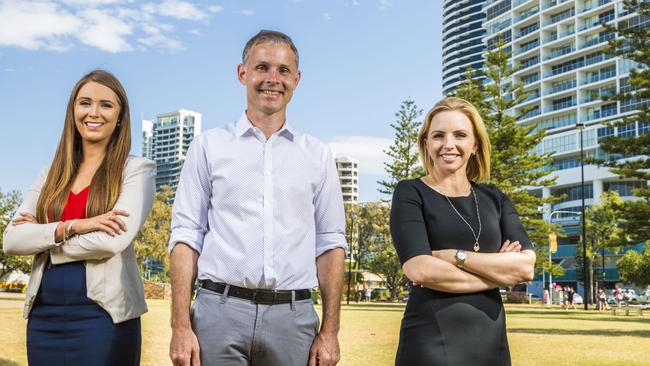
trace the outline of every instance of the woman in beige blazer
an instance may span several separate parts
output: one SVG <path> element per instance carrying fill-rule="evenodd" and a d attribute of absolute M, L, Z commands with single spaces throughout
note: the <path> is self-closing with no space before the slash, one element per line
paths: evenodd
<path fill-rule="evenodd" d="M 95 69 L 77 82 L 70 96 L 61 137 L 51 166 L 44 169 L 28 192 L 16 215 L 4 233 L 4 251 L 11 255 L 34 255 L 33 264 L 26 296 L 24 315 L 27 319 L 27 351 L 29 365 L 138 365 L 140 361 L 140 316 L 147 311 L 142 282 L 138 272 L 133 241 L 151 209 L 154 195 L 155 164 L 147 159 L 128 156 L 131 141 L 128 99 L 120 82 L 111 73 Z"/>

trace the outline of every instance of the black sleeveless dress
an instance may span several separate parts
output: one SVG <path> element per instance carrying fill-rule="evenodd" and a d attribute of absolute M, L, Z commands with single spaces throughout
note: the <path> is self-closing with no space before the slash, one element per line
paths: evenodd
<path fill-rule="evenodd" d="M 455 294 L 442 292 L 415 286 L 411 291 L 402 322 L 396 362 L 399 366 L 481 365 L 490 366 L 507 365 L 511 363 L 505 324 L 505 314 L 499 290 L 495 289 L 475 293 Z M 469 228 L 454 211 L 445 197 L 418 179 L 399 182 L 394 192 L 391 213 L 391 233 L 401 264 L 416 255 L 430 255 L 432 250 L 451 249 L 463 249 L 471 252 L 475 240 Z M 497 253 L 505 239 L 520 241 L 523 250 L 533 248 L 515 210 L 513 203 L 494 186 L 472 183 L 478 202 L 482 225 L 482 230 L 479 239 L 481 253 Z M 471 194 L 467 197 L 450 197 L 451 202 L 477 233 L 478 223 L 474 198 Z"/>

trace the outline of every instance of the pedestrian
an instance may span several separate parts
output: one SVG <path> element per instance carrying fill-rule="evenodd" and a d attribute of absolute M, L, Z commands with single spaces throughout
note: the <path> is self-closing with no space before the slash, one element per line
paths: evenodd
<path fill-rule="evenodd" d="M 490 178 L 490 142 L 481 117 L 475 107 L 464 99 L 449 97 L 436 104 L 426 117 L 419 135 L 420 156 L 427 174 L 424 178 L 400 181 L 394 191 L 390 222 L 392 238 L 406 276 L 416 284 L 410 292 L 401 327 L 396 362 L 397 366 L 424 365 L 510 365 L 511 361 L 506 331 L 505 313 L 498 286 L 509 286 L 532 280 L 535 260 L 535 252 L 511 200 L 495 186 L 484 183 Z"/>
<path fill-rule="evenodd" d="M 244 49 L 241 63 L 237 68 L 238 79 L 246 89 L 246 109 L 238 121 L 227 126 L 206 131 L 194 139 L 187 153 L 174 202 L 170 243 L 172 295 L 172 336 L 169 356 L 175 365 L 218 365 L 313 366 L 335 365 L 340 357 L 338 339 L 340 306 L 346 249 L 344 208 L 339 180 L 333 155 L 326 144 L 297 130 L 287 121 L 286 109 L 300 80 L 298 52 L 292 40 L 282 32 L 263 30 L 249 40 Z M 311 302 L 310 289 L 320 287 L 323 304 L 322 326 Z M 201 286 L 190 311 L 193 285 L 197 277 Z"/>
<path fill-rule="evenodd" d="M 128 156 L 131 146 L 130 112 L 126 92 L 117 78 L 106 71 L 96 70 L 84 76 L 76 83 L 69 98 L 62 133 L 52 163 L 40 173 L 4 234 L 4 251 L 11 255 L 33 255 L 32 269 L 25 299 L 24 317 L 28 318 L 26 339 L 28 365 L 139 365 L 141 341 L 140 316 L 147 311 L 142 281 L 138 271 L 133 242 L 153 205 L 156 166 L 151 160 Z"/>
<path fill-rule="evenodd" d="M 598 291 L 598 310 L 601 311 L 605 311 L 608 306 L 607 307 L 606 295 L 605 291 L 603 288 L 599 288 Z"/>
<path fill-rule="evenodd" d="M 372 289 L 370 288 L 366 288 L 365 291 L 365 299 L 368 303 L 371 299 Z"/>

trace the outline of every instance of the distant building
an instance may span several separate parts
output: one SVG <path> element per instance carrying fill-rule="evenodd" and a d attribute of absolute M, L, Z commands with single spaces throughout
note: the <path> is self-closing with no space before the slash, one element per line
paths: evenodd
<path fill-rule="evenodd" d="M 157 191 L 164 185 L 169 185 L 175 193 L 180 176 L 181 169 L 191 142 L 201 131 L 201 113 L 182 109 L 168 113 L 158 114 L 155 121 L 142 120 L 142 131 L 143 135 L 142 156 L 155 161 L 157 165 L 156 187 Z"/>
<path fill-rule="evenodd" d="M 335 158 L 343 196 L 343 201 L 346 203 L 358 203 L 358 160 L 352 158 L 348 156 L 343 156 Z"/>

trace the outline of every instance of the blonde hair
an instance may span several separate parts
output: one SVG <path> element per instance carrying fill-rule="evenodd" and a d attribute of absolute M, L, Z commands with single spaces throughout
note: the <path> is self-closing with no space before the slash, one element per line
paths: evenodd
<path fill-rule="evenodd" d="M 81 136 L 75 125 L 74 112 L 75 101 L 79 91 L 84 85 L 90 82 L 96 82 L 109 88 L 116 94 L 120 108 L 118 119 L 118 124 L 110 139 L 102 162 L 93 176 L 90 187 L 86 209 L 87 217 L 93 217 L 107 212 L 113 209 L 121 191 L 123 173 L 131 146 L 130 115 L 128 100 L 124 88 L 116 77 L 107 71 L 99 70 L 94 70 L 80 79 L 73 89 L 68 101 L 63 130 L 53 161 L 37 202 L 36 216 L 39 223 L 46 223 L 52 221 L 59 221 L 73 183 L 78 173 L 83 156 Z"/>
<path fill-rule="evenodd" d="M 419 134 L 418 141 L 420 157 L 422 163 L 427 174 L 431 173 L 434 166 L 434 162 L 428 154 L 426 146 L 427 137 L 430 126 L 433 119 L 438 113 L 452 111 L 460 112 L 469 118 L 472 124 L 477 146 L 476 154 L 470 157 L 467 165 L 466 172 L 468 179 L 477 183 L 488 181 L 490 176 L 490 141 L 483 121 L 477 109 L 469 102 L 463 99 L 455 97 L 447 97 L 438 103 L 429 111 L 424 120 Z"/>

